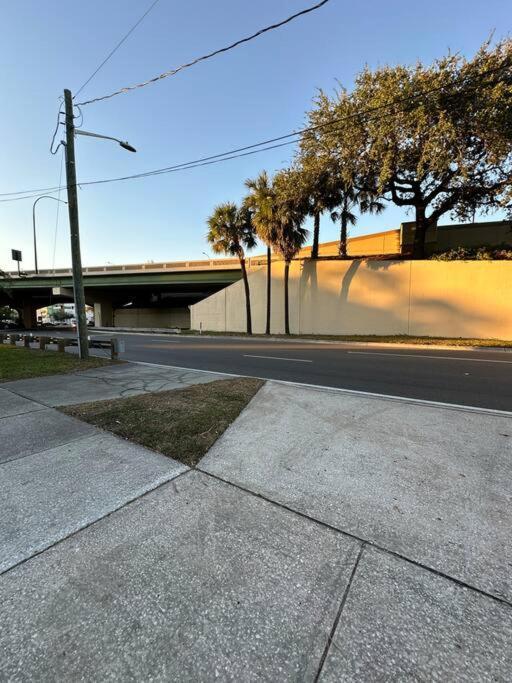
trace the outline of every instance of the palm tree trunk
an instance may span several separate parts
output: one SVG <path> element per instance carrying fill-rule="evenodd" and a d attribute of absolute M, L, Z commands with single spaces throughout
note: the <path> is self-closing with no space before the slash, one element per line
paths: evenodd
<path fill-rule="evenodd" d="M 245 292 L 246 302 L 246 330 L 248 335 L 252 335 L 251 305 L 250 302 L 250 292 L 248 280 L 246 267 L 245 258 L 240 258 L 240 262 L 241 266 Z"/>
<path fill-rule="evenodd" d="M 289 318 L 289 272 L 290 262 L 285 260 L 284 275 L 284 295 L 285 299 L 284 302 L 285 324 L 285 334 L 290 335 Z"/>
<path fill-rule="evenodd" d="M 267 246 L 267 298 L 266 321 L 266 327 L 265 334 L 270 336 L 271 306 L 271 265 L 272 255 L 270 246 Z"/>
<path fill-rule="evenodd" d="M 347 258 L 347 218 L 346 214 L 344 210 L 341 211 L 340 224 L 341 224 L 340 231 L 339 254 L 341 258 Z"/>
<path fill-rule="evenodd" d="M 314 217 L 314 223 L 313 242 L 311 254 L 311 259 L 317 259 L 318 257 L 319 238 L 320 222 L 320 212 L 315 212 Z"/>

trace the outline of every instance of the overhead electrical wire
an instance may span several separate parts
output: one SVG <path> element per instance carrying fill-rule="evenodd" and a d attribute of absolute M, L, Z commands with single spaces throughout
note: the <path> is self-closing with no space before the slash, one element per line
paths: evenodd
<path fill-rule="evenodd" d="M 124 87 L 109 94 L 78 103 L 82 106 L 112 98 L 118 95 L 126 93 L 149 85 L 174 75 L 201 62 L 231 50 L 260 36 L 267 32 L 277 29 L 289 23 L 297 18 L 305 15 L 317 10 L 331 0 L 323 0 L 314 5 L 298 12 L 277 23 L 268 26 L 248 36 L 238 40 L 227 46 L 208 53 L 170 70 L 164 72 L 152 78 L 134 85 Z"/>
<path fill-rule="evenodd" d="M 79 88 L 74 95 L 75 98 L 91 81 L 127 39 L 142 22 L 145 18 L 153 9 L 160 0 L 155 0 L 138 20 L 107 55 L 85 82 Z"/>
<path fill-rule="evenodd" d="M 50 145 L 50 153 L 55 156 L 61 144 L 60 142 L 54 151 L 53 147 L 60 123 L 60 117 L 63 112 L 62 111 L 63 98 L 61 95 L 60 101 L 56 124 Z"/>
<path fill-rule="evenodd" d="M 364 117 L 386 109 L 391 109 L 397 105 L 406 104 L 430 94 L 444 90 L 447 86 L 438 86 L 413 95 L 402 98 L 398 98 L 387 103 L 355 112 L 347 116 L 335 118 L 327 122 L 304 128 L 297 131 L 256 143 L 217 154 L 162 168 L 136 174 L 112 178 L 76 183 L 80 186 L 95 185 L 154 176 L 214 164 L 296 143 L 297 137 L 305 133 L 332 126 L 358 118 Z M 54 193 L 60 190 L 59 186 L 43 188 L 7 193 L 1 193 L 0 197 L 10 197 L 6 199 L 0 199 L 0 202 L 13 201 L 37 196 L 37 194 L 27 194 L 45 192 Z M 478 74 L 478 78 L 496 73 L 511 66 L 507 63 Z M 407 110 L 403 109 L 398 111 L 393 111 L 371 118 L 368 122 L 389 116 L 397 115 Z M 457 92 L 445 95 L 450 98 L 460 97 L 461 93 Z M 486 85 L 498 83 L 500 79 L 495 79 Z M 14 196 L 22 194 L 26 196 Z"/>
<path fill-rule="evenodd" d="M 74 95 L 75 98 L 91 81 L 127 39 L 130 36 L 157 4 L 160 0 L 154 0 L 150 6 L 138 20 L 114 47 L 84 83 L 79 88 Z M 62 143 L 58 144 L 55 150 L 53 148 L 55 140 L 60 123 L 60 117 L 62 113 L 62 100 L 61 102 L 57 117 L 57 121 L 50 146 L 50 151 L 52 155 L 56 154 Z M 81 120 L 83 120 L 83 116 L 78 104 Z M 77 126 L 80 127 L 81 123 Z"/>

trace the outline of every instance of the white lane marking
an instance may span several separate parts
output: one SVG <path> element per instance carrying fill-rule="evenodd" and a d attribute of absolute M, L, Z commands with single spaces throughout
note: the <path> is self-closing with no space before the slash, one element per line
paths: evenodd
<path fill-rule="evenodd" d="M 168 369 L 185 370 L 221 376 L 254 378 L 286 385 L 309 388 L 317 390 L 335 392 L 350 395 L 401 402 L 436 408 L 443 408 L 467 411 L 512 418 L 512 411 L 507 411 L 460 404 L 456 404 L 420 399 L 362 391 L 363 390 L 353 390 L 327 386 L 281 380 L 265 377 L 250 375 L 246 375 L 170 365 L 128 360 L 127 363 L 137 364 Z"/>
<path fill-rule="evenodd" d="M 175 343 L 180 343 L 180 340 L 174 339 L 169 339 L 153 340 L 149 339 L 146 343 L 153 344 Z"/>
<path fill-rule="evenodd" d="M 311 360 L 291 358 L 279 357 L 275 357 L 263 355 L 259 355 L 243 354 L 244 357 L 254 358 L 267 359 L 279 360 L 286 361 L 299 362 L 312 363 L 313 361 Z"/>
<path fill-rule="evenodd" d="M 149 339 L 157 337 L 165 338 L 169 341 L 179 341 L 185 339 L 182 336 L 181 339 L 167 339 L 171 336 L 177 336 L 163 333 L 158 334 L 138 332 L 109 331 L 99 330 L 93 331 L 93 328 L 90 333 L 93 335 L 97 335 L 102 334 L 108 336 L 140 336 L 149 338 Z"/>
<path fill-rule="evenodd" d="M 404 353 L 382 352 L 360 351 L 346 351 L 350 354 L 367 355 L 389 356 L 398 357 L 425 358 L 430 359 L 450 360 L 468 362 L 500 363 L 512 364 L 512 361 L 491 359 L 470 358 L 439 356 L 420 354 L 410 354 Z"/>

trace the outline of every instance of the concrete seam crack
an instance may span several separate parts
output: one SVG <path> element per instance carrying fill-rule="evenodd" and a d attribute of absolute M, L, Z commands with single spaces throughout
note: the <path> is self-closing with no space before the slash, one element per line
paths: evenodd
<path fill-rule="evenodd" d="M 253 491 L 231 481 L 224 479 L 218 475 L 211 473 L 196 466 L 196 470 L 212 478 L 227 484 L 278 507 L 299 516 L 334 532 L 341 534 L 375 550 L 399 559 L 454 583 L 460 587 L 477 593 L 509 608 L 512 609 L 512 601 L 484 590 L 434 568 L 389 549 L 371 540 L 360 537 L 355 534 L 332 525 L 326 522 L 317 519 L 299 510 L 297 510 L 277 501 L 271 499 L 262 494 Z"/>
<path fill-rule="evenodd" d="M 324 648 L 317 672 L 314 679 L 314 683 L 318 683 L 322 671 L 332 643 L 342 614 L 345 606 L 350 589 L 366 545 L 363 541 L 358 553 L 348 581 L 342 596 L 342 598 L 331 629 L 328 636 L 327 642 Z"/>
<path fill-rule="evenodd" d="M 176 479 L 193 471 L 192 469 L 187 469 L 160 483 L 159 483 L 141 494 L 134 497 L 122 504 L 118 507 L 108 512 L 100 517 L 85 524 L 74 531 L 50 544 L 46 547 L 21 560 L 12 566 L 0 572 L 0 576 L 4 575 L 56 546 L 80 533 L 90 527 L 98 523 L 151 493 L 170 483 L 175 481 Z"/>

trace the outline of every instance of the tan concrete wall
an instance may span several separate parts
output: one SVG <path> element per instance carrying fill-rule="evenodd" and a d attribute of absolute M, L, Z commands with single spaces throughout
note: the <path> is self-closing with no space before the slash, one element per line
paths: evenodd
<path fill-rule="evenodd" d="M 353 237 L 349 237 L 347 245 L 348 254 L 352 256 L 361 256 L 382 255 L 386 254 L 395 255 L 400 253 L 400 229 L 387 230 L 388 231 Z M 339 252 L 339 241 L 326 242 L 319 244 L 319 256 L 338 256 Z M 300 255 L 305 257 L 310 255 L 312 247 L 308 246 L 301 250 Z"/>
<path fill-rule="evenodd" d="M 505 261 L 465 262 L 356 260 L 352 261 L 331 260 L 321 261 L 297 260 L 292 263 L 290 275 L 290 326 L 293 334 L 399 334 L 512 339 L 512 298 L 507 294 L 512 286 L 512 263 Z M 245 331 L 245 302 L 242 282 L 238 282 L 191 307 L 191 328 L 218 331 Z M 254 333 L 264 333 L 266 304 L 266 269 L 262 268 L 249 275 Z M 275 262 L 272 267 L 272 333 L 284 333 L 283 262 Z"/>
<path fill-rule="evenodd" d="M 437 229 L 436 242 L 436 250 L 447 250 L 461 245 L 468 246 L 479 246 L 483 244 L 498 245 L 505 243 L 512 244 L 512 226 L 510 222 L 489 222 L 485 224 L 441 226 Z"/>
<path fill-rule="evenodd" d="M 179 308 L 146 308 L 116 309 L 114 312 L 114 326 L 119 327 L 163 328 L 170 327 L 179 327 L 185 329 L 190 328 L 190 312 L 187 306 Z"/>
<path fill-rule="evenodd" d="M 488 245 L 498 246 L 502 244 L 512 244 L 512 221 L 489 221 L 479 223 L 444 225 L 431 228 L 426 233 L 426 249 L 428 253 L 444 251 L 461 246 L 471 247 L 475 246 Z M 401 232 L 402 252 L 406 253 L 408 248 L 413 245 L 415 222 L 402 223 Z"/>

